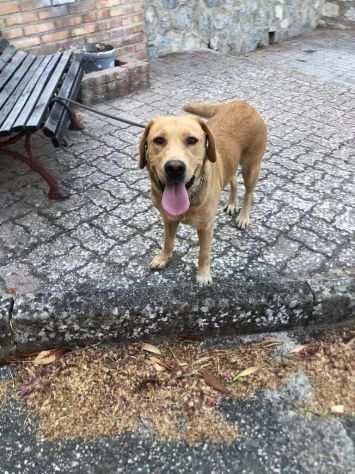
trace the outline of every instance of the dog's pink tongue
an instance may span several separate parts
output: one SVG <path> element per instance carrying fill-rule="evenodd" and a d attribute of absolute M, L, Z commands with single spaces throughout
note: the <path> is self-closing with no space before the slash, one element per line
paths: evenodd
<path fill-rule="evenodd" d="M 163 193 L 162 200 L 162 206 L 166 212 L 172 215 L 178 216 L 184 213 L 189 209 L 190 205 L 189 197 L 184 183 L 178 184 L 166 185 Z"/>

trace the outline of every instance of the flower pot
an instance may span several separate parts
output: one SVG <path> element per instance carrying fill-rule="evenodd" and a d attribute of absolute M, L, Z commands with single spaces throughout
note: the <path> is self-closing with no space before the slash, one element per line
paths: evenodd
<path fill-rule="evenodd" d="M 85 73 L 107 69 L 115 66 L 116 52 L 115 48 L 110 45 L 105 44 L 101 43 L 90 43 L 86 42 L 84 46 L 82 54 L 83 54 L 85 62 L 84 63 Z"/>

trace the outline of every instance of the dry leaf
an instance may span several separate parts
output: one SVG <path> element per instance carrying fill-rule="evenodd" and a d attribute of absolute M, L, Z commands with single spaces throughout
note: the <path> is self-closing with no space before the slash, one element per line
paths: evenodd
<path fill-rule="evenodd" d="M 36 379 L 36 375 L 35 372 L 29 367 L 25 367 L 25 371 L 29 374 L 30 378 L 34 379 L 35 377 Z"/>
<path fill-rule="evenodd" d="M 258 370 L 259 370 L 259 367 L 253 366 L 242 371 L 235 376 L 233 380 L 234 381 L 238 380 L 240 378 L 246 377 L 253 374 Z"/>
<path fill-rule="evenodd" d="M 293 348 L 293 349 L 289 351 L 289 354 L 298 354 L 306 349 L 308 347 L 305 345 L 298 345 Z"/>
<path fill-rule="evenodd" d="M 142 346 L 142 349 L 147 352 L 153 353 L 159 355 L 161 354 L 161 352 L 158 347 L 157 347 L 153 345 L 148 343 L 144 343 Z"/>
<path fill-rule="evenodd" d="M 64 353 L 64 349 L 54 349 L 52 350 L 44 351 L 40 352 L 34 360 L 33 363 L 35 365 L 47 365 L 52 363 L 59 359 Z"/>
<path fill-rule="evenodd" d="M 164 362 L 159 359 L 155 357 L 151 357 L 147 360 L 152 363 L 153 367 L 158 371 L 170 370 L 169 369 L 169 368 Z"/>
<path fill-rule="evenodd" d="M 223 380 L 219 377 L 204 369 L 200 371 L 200 373 L 204 379 L 205 383 L 216 390 L 222 393 L 229 395 L 231 393 L 230 392 L 226 386 L 224 385 Z"/>
<path fill-rule="evenodd" d="M 345 346 L 351 346 L 354 342 L 355 344 L 355 336 L 353 337 L 352 337 L 348 340 L 345 342 Z"/>
<path fill-rule="evenodd" d="M 149 359 L 153 364 L 153 365 L 157 364 L 158 365 L 164 369 L 170 372 L 175 372 L 177 368 L 176 363 L 173 361 L 164 361 L 156 357 L 151 356 Z M 188 364 L 183 364 L 186 365 Z"/>
<path fill-rule="evenodd" d="M 210 356 L 207 356 L 203 357 L 195 361 L 193 361 L 193 365 L 199 364 L 207 361 L 211 361 L 211 357 Z"/>
<path fill-rule="evenodd" d="M 261 342 L 264 347 L 272 347 L 277 346 L 282 344 L 282 342 L 279 338 L 270 336 L 265 336 Z"/>
<path fill-rule="evenodd" d="M 39 353 L 37 352 L 33 352 L 29 353 L 16 353 L 5 358 L 0 360 L 0 366 L 29 360 L 33 360 L 33 358 Z"/>
<path fill-rule="evenodd" d="M 152 364 L 154 368 L 157 372 L 161 372 L 166 370 L 162 367 L 162 366 L 155 362 L 151 361 Z"/>
<path fill-rule="evenodd" d="M 318 348 L 316 346 L 308 345 L 299 345 L 292 349 L 289 353 L 289 354 L 298 356 L 301 358 L 306 358 L 310 357 L 314 355 L 318 352 Z"/>
<path fill-rule="evenodd" d="M 331 413 L 336 414 L 343 414 L 345 410 L 344 405 L 333 405 L 331 408 Z"/>

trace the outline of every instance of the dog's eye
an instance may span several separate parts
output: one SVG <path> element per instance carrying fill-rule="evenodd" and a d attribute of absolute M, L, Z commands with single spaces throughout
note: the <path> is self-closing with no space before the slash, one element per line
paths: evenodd
<path fill-rule="evenodd" d="M 160 136 L 153 138 L 153 142 L 158 145 L 162 145 L 161 146 L 166 144 L 166 139 L 164 137 Z"/>
<path fill-rule="evenodd" d="M 198 139 L 192 136 L 188 137 L 186 140 L 186 144 L 189 145 L 193 145 L 197 143 L 198 141 Z"/>

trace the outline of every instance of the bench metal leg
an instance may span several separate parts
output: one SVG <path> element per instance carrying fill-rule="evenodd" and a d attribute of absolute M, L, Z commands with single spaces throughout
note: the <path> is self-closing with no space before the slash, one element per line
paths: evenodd
<path fill-rule="evenodd" d="M 49 188 L 48 197 L 52 200 L 63 200 L 68 198 L 69 194 L 60 189 L 59 183 L 52 173 L 45 168 L 38 160 L 34 158 L 31 145 L 31 134 L 20 133 L 14 137 L 4 142 L 0 142 L 0 152 L 3 153 L 11 158 L 25 163 L 33 170 L 42 176 L 42 177 L 48 184 Z M 25 147 L 26 153 L 23 154 L 13 150 L 4 149 L 4 147 L 18 142 L 25 135 Z"/>

